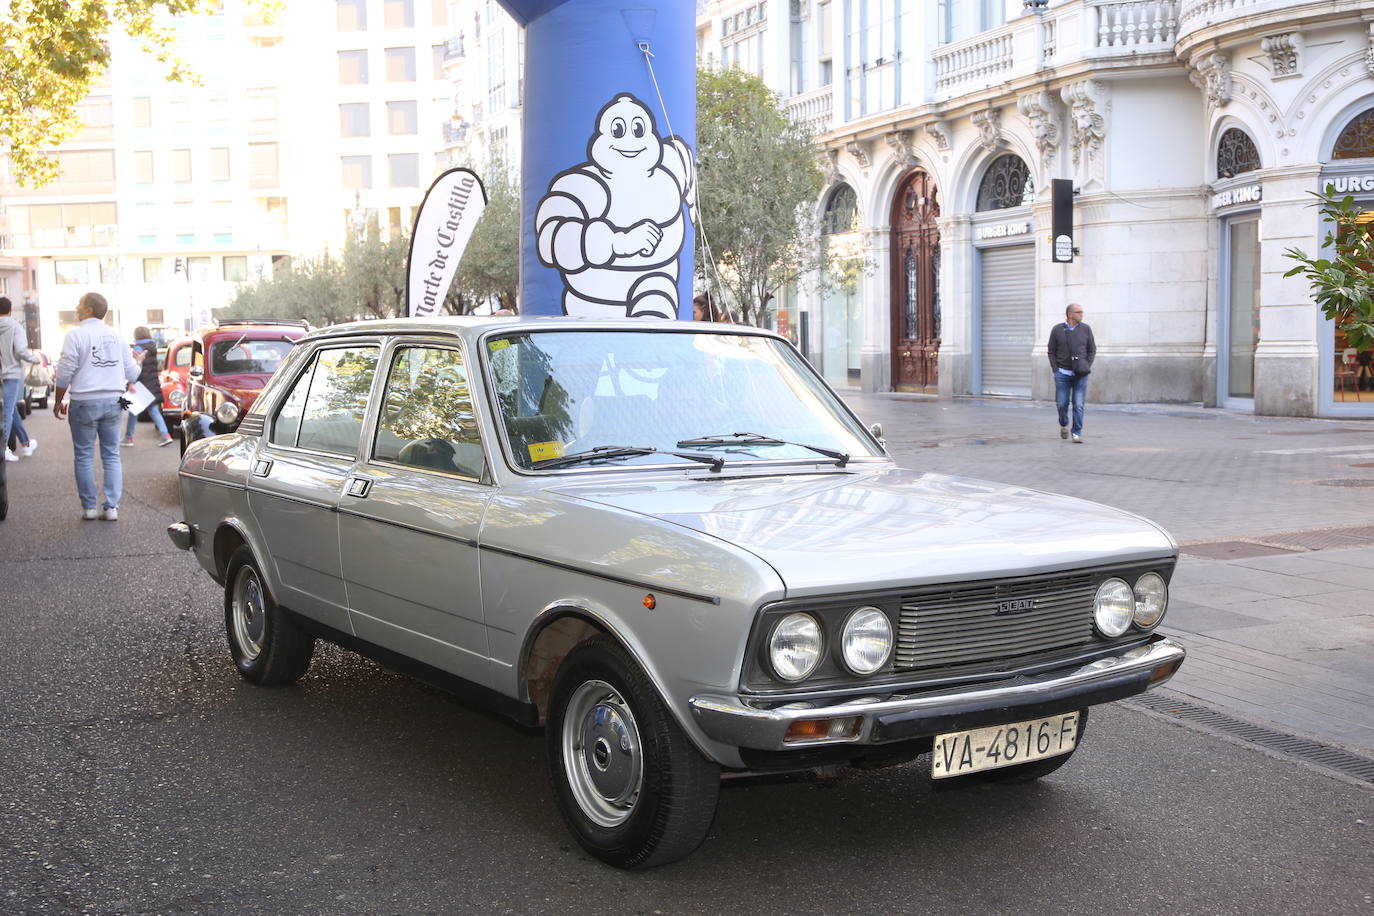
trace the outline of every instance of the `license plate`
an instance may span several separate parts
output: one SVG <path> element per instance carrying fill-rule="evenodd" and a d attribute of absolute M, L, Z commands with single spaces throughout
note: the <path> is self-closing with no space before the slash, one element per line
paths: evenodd
<path fill-rule="evenodd" d="M 1079 712 L 1075 711 L 1052 717 L 939 735 L 934 740 L 932 778 L 946 778 L 1029 762 L 1070 752 L 1076 745 Z"/>

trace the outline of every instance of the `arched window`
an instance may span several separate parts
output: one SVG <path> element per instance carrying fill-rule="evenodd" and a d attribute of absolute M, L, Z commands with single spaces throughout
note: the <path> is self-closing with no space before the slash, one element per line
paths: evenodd
<path fill-rule="evenodd" d="M 848 184 L 841 184 L 832 193 L 825 209 L 822 224 L 822 233 L 828 235 L 853 231 L 859 229 L 859 213 L 857 196 L 854 190 Z"/>
<path fill-rule="evenodd" d="M 983 211 L 1010 208 L 1032 204 L 1034 190 L 1028 167 L 1020 157 L 1014 154 L 1004 154 L 992 162 L 983 178 L 978 191 L 976 210 Z"/>
<path fill-rule="evenodd" d="M 1345 159 L 1374 157 L 1374 107 L 1354 117 L 1337 138 L 1332 155 L 1332 159 Z"/>
<path fill-rule="evenodd" d="M 1230 178 L 1243 173 L 1259 169 L 1261 164 L 1257 149 L 1253 141 L 1242 129 L 1230 128 L 1222 133 L 1218 144 L 1216 168 L 1218 178 Z"/>

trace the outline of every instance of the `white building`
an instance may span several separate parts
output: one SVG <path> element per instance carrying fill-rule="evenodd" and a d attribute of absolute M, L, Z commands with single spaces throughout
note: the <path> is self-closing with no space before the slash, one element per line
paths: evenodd
<path fill-rule="evenodd" d="M 451 40 L 447 71 L 454 93 L 452 124 L 446 131 L 446 149 L 454 163 L 474 166 L 480 174 L 491 162 L 503 162 L 513 175 L 518 175 L 521 158 L 523 94 L 524 32 L 495 0 L 454 0 L 452 8 L 455 37 Z"/>
<path fill-rule="evenodd" d="M 62 178 L 38 190 L 0 184 L 5 224 L 0 264 L 29 264 L 32 298 L 39 306 L 42 347 L 54 352 L 74 319 L 76 301 L 87 289 L 102 292 L 112 304 L 115 325 L 127 333 L 140 324 L 188 327 L 208 321 L 210 309 L 228 304 L 240 284 L 270 273 L 276 260 L 340 250 L 348 233 L 371 217 L 387 231 L 408 227 L 435 172 L 447 165 L 444 131 L 453 110 L 452 89 L 443 67 L 450 32 L 447 0 L 354 0 L 283 4 L 279 19 L 269 25 L 237 0 L 227 0 L 216 14 L 177 19 L 179 53 L 202 75 L 202 85 L 166 82 L 160 66 L 126 39 L 112 36 L 112 68 L 103 85 L 82 103 L 84 132 L 57 151 Z"/>
<path fill-rule="evenodd" d="M 826 295 L 804 287 L 787 298 L 787 323 L 830 380 L 874 390 L 910 390 L 952 395 L 1052 396 L 1044 343 L 1069 301 L 1083 303 L 1100 349 L 1089 398 L 1102 401 L 1176 401 L 1227 404 L 1270 414 L 1374 416 L 1374 385 L 1366 355 L 1351 352 L 1317 311 L 1302 278 L 1286 278 L 1288 246 L 1317 251 L 1323 231 L 1309 193 L 1331 180 L 1374 204 L 1374 14 L 1359 0 L 793 0 L 704 0 L 698 4 L 698 46 L 703 59 L 730 62 L 763 75 L 797 114 L 817 124 L 830 178 L 818 206 L 828 243 L 863 255 L 871 269 L 857 282 Z M 1051 262 L 1050 186 L 1055 177 L 1073 180 L 1076 254 L 1071 264 Z"/>

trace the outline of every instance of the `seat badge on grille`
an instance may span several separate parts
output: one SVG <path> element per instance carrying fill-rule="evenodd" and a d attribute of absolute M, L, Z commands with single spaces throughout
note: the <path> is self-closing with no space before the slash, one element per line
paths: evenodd
<path fill-rule="evenodd" d="M 996 613 L 998 616 L 1024 612 L 1034 610 L 1038 600 L 1034 598 L 1018 598 L 998 601 Z"/>

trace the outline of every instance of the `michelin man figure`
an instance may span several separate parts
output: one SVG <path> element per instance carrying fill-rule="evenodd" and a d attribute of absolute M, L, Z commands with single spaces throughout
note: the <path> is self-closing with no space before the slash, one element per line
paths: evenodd
<path fill-rule="evenodd" d="M 555 176 L 534 217 L 540 263 L 558 269 L 564 282 L 563 310 L 566 315 L 601 318 L 626 317 L 678 318 L 679 259 L 688 221 L 694 214 L 695 174 L 691 149 L 677 136 L 660 139 L 651 111 L 631 94 L 619 94 L 601 109 L 587 147 L 588 160 Z"/>

